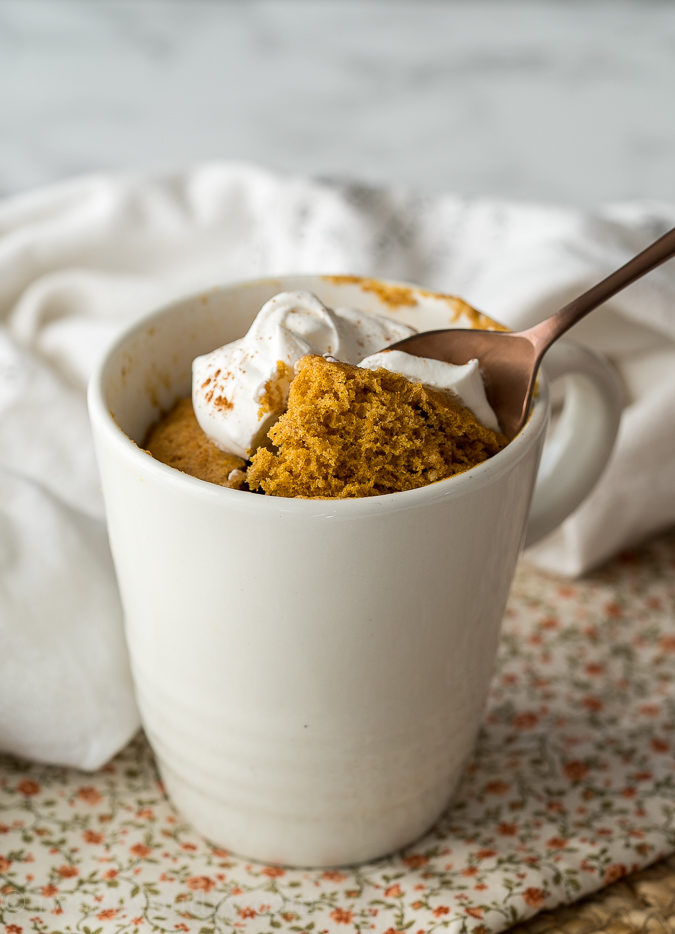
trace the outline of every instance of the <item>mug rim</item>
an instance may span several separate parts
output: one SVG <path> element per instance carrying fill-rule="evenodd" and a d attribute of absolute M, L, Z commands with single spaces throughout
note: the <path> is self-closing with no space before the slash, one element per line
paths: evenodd
<path fill-rule="evenodd" d="M 366 497 L 313 499 L 261 495 L 221 486 L 192 476 L 157 460 L 121 429 L 107 405 L 105 387 L 113 357 L 129 342 L 156 320 L 203 299 L 204 294 L 218 294 L 279 282 L 283 290 L 283 281 L 341 278 L 317 274 L 288 274 L 231 282 L 194 292 L 162 305 L 142 316 L 121 332 L 105 351 L 89 380 L 87 394 L 90 421 L 131 465 L 159 483 L 176 487 L 176 492 L 211 501 L 211 506 L 270 515 L 271 511 L 297 517 L 349 518 L 423 507 L 458 496 L 494 481 L 526 456 L 546 427 L 549 407 L 548 384 L 542 371 L 538 376 L 538 390 L 529 418 L 522 430 L 500 451 L 487 460 L 463 472 L 417 488 Z M 375 279 L 384 286 L 403 287 L 419 291 L 421 287 L 395 280 Z M 423 289 L 424 296 L 435 298 L 447 295 Z"/>

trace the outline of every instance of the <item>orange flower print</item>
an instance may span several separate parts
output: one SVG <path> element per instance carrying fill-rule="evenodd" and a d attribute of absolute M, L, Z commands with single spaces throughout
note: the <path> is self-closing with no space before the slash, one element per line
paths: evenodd
<path fill-rule="evenodd" d="M 8 934 L 22 934 L 23 929 L 20 925 L 10 924 L 5 926 L 5 931 Z"/>
<path fill-rule="evenodd" d="M 57 868 L 57 873 L 63 878 L 71 878 L 76 876 L 79 874 L 79 870 L 74 866 L 65 864 Z"/>
<path fill-rule="evenodd" d="M 462 870 L 462 876 L 469 877 L 478 874 L 478 868 L 475 866 L 469 866 Z"/>
<path fill-rule="evenodd" d="M 582 699 L 581 703 L 584 708 L 591 712 L 598 712 L 604 708 L 604 703 L 601 699 L 594 695 L 588 695 Z"/>
<path fill-rule="evenodd" d="M 152 852 L 151 848 L 144 844 L 138 843 L 130 847 L 130 852 L 135 856 L 139 858 L 145 858 L 151 854 Z"/>
<path fill-rule="evenodd" d="M 421 854 L 417 854 L 413 853 L 403 859 L 404 864 L 411 869 L 415 869 L 420 868 L 428 864 L 429 858 Z"/>
<path fill-rule="evenodd" d="M 548 616 L 543 618 L 540 622 L 540 628 L 547 630 L 554 630 L 558 629 L 560 624 L 558 619 L 552 616 Z"/>
<path fill-rule="evenodd" d="M 82 835 L 83 840 L 87 843 L 94 844 L 100 844 L 104 838 L 102 834 L 91 830 L 86 830 Z"/>
<path fill-rule="evenodd" d="M 483 918 L 483 908 L 477 907 L 468 907 L 465 909 L 467 914 L 474 918 L 479 919 Z"/>
<path fill-rule="evenodd" d="M 551 837 L 547 842 L 547 846 L 552 849 L 562 849 L 567 846 L 568 842 L 565 838 L 557 837 Z"/>
<path fill-rule="evenodd" d="M 110 920 L 114 919 L 117 915 L 117 909 L 104 909 L 97 914 L 98 920 Z"/>
<path fill-rule="evenodd" d="M 509 784 L 500 779 L 489 781 L 485 786 L 485 792 L 489 794 L 497 794 L 501 795 L 507 793 L 510 787 Z"/>
<path fill-rule="evenodd" d="M 4 856 L 0 855 L 0 872 L 7 872 L 11 865 L 11 861 Z"/>
<path fill-rule="evenodd" d="M 191 890 L 209 892 L 215 885 L 214 880 L 207 876 L 194 876 L 186 879 L 186 884 Z"/>
<path fill-rule="evenodd" d="M 262 870 L 262 874 L 263 874 L 271 878 L 281 877 L 285 875 L 286 870 L 279 866 L 265 866 Z"/>
<path fill-rule="evenodd" d="M 507 836 L 516 835 L 518 829 L 517 825 L 512 823 L 503 822 L 498 825 L 497 830 L 499 834 L 503 836 Z"/>
<path fill-rule="evenodd" d="M 566 598 L 573 597 L 576 593 L 576 588 L 572 585 L 563 584 L 559 586 L 557 590 L 559 596 Z"/>
<path fill-rule="evenodd" d="M 102 799 L 101 795 L 93 786 L 83 786 L 78 789 L 77 793 L 77 797 L 89 804 L 98 804 Z"/>
<path fill-rule="evenodd" d="M 665 635 L 660 639 L 659 646 L 662 651 L 668 653 L 675 653 L 675 635 Z"/>
<path fill-rule="evenodd" d="M 585 671 L 588 675 L 595 676 L 603 674 L 605 670 L 605 665 L 601 663 L 596 662 L 592 662 L 585 665 Z"/>
<path fill-rule="evenodd" d="M 484 849 L 479 849 L 476 853 L 476 857 L 479 859 L 488 859 L 494 857 L 496 854 L 496 850 L 487 848 L 482 848 Z"/>
<path fill-rule="evenodd" d="M 238 910 L 238 916 L 244 919 L 251 918 L 256 918 L 257 914 L 256 910 L 249 906 Z"/>
<path fill-rule="evenodd" d="M 603 878 L 604 883 L 607 884 L 611 883 L 626 875 L 627 869 L 625 865 L 616 863 L 617 864 L 610 864 L 605 870 Z"/>
<path fill-rule="evenodd" d="M 353 911 L 340 908 L 335 908 L 331 913 L 331 918 L 337 923 L 341 923 L 350 924 L 353 919 Z"/>
<path fill-rule="evenodd" d="M 449 914 L 450 910 L 448 906 L 444 905 L 440 905 L 433 909 L 432 914 L 436 917 L 440 917 Z"/>
<path fill-rule="evenodd" d="M 578 760 L 572 760 L 565 763 L 563 767 L 564 774 L 570 781 L 577 782 L 585 778 L 588 773 L 588 766 L 584 763 Z"/>
<path fill-rule="evenodd" d="M 118 874 L 118 870 L 113 868 L 111 868 L 104 873 L 104 878 L 109 879 L 114 879 Z"/>
<path fill-rule="evenodd" d="M 384 892 L 385 897 L 395 898 L 402 895 L 402 890 L 400 885 L 397 883 L 387 887 Z"/>
<path fill-rule="evenodd" d="M 665 753 L 669 751 L 669 744 L 665 741 L 656 737 L 651 740 L 651 746 L 654 751 L 657 752 Z"/>
<path fill-rule="evenodd" d="M 41 894 L 46 897 L 50 897 L 56 895 L 59 891 L 58 887 L 52 884 L 46 884 L 41 889 Z"/>
<path fill-rule="evenodd" d="M 522 894 L 522 898 L 529 907 L 535 908 L 539 908 L 543 902 L 545 897 L 544 891 L 540 888 L 532 887 L 528 887 Z"/>
<path fill-rule="evenodd" d="M 323 872 L 322 878 L 328 881 L 339 882 L 345 880 L 345 875 L 338 870 L 328 870 Z"/>
<path fill-rule="evenodd" d="M 519 730 L 526 730 L 536 726 L 539 721 L 539 716 L 535 713 L 530 711 L 526 711 L 514 716 L 513 723 L 514 727 Z"/>
<path fill-rule="evenodd" d="M 41 789 L 39 783 L 30 779 L 24 779 L 17 785 L 17 789 L 23 796 L 33 796 L 40 793 Z"/>

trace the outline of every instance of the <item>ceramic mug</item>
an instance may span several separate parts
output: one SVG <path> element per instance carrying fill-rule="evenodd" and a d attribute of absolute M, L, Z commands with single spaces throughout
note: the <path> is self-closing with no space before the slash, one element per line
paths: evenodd
<path fill-rule="evenodd" d="M 169 796 L 181 812 L 209 839 L 247 857 L 288 865 L 321 867 L 371 860 L 408 844 L 430 827 L 446 807 L 474 744 L 494 663 L 501 620 L 517 557 L 525 537 L 549 412 L 547 380 L 543 377 L 530 419 L 520 434 L 495 457 L 463 474 L 415 490 L 352 500 L 307 500 L 262 496 L 212 485 L 159 463 L 141 448 L 149 427 L 177 398 L 190 393 L 191 359 L 242 335 L 266 300 L 282 290 L 309 289 L 330 306 L 349 306 L 396 317 L 421 329 L 490 324 L 457 300 L 414 288 L 351 278 L 303 276 L 230 285 L 172 304 L 138 323 L 115 343 L 90 383 L 89 406 L 137 696 L 143 722 Z M 576 371 L 577 379 L 539 482 L 530 519 L 530 540 L 548 532 L 584 497 L 597 479 L 611 451 L 619 416 L 619 395 L 612 371 L 596 356 L 571 344 L 552 350 L 549 365 L 555 375 Z"/>

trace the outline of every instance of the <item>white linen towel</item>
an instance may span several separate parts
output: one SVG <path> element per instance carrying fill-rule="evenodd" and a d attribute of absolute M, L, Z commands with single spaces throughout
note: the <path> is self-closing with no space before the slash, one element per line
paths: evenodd
<path fill-rule="evenodd" d="M 86 415 L 84 386 L 93 366 L 114 335 L 137 316 L 166 301 L 229 280 L 286 273 L 352 273 L 410 281 L 457 294 L 509 326 L 523 327 L 555 310 L 675 224 L 675 205 L 634 203 L 609 207 L 591 215 L 564 209 L 448 196 L 420 197 L 410 192 L 279 177 L 253 167 L 216 163 L 172 177 L 92 177 L 9 199 L 0 205 L 0 731 L 0 749 L 41 760 L 95 769 L 117 751 L 138 727 L 113 572 L 105 538 L 103 512 Z M 527 555 L 541 567 L 569 577 L 582 573 L 620 549 L 675 521 L 675 262 L 652 273 L 581 324 L 573 336 L 610 356 L 623 379 L 627 400 L 618 444 L 609 469 L 592 495 L 560 529 Z"/>

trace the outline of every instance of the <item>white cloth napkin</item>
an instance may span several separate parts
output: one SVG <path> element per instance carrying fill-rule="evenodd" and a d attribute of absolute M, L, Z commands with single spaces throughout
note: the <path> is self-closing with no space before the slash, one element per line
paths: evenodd
<path fill-rule="evenodd" d="M 363 274 L 410 281 L 457 294 L 512 327 L 534 322 L 623 262 L 675 223 L 674 204 L 626 204 L 593 213 L 447 196 L 423 198 L 409 192 L 279 177 L 252 167 L 217 163 L 172 177 L 91 177 L 9 199 L 0 208 L 0 749 L 42 760 L 95 769 L 120 748 L 139 726 L 122 633 L 122 618 L 104 532 L 104 517 L 85 410 L 85 384 L 93 366 L 113 336 L 137 316 L 170 299 L 217 283 L 261 275 L 308 272 Z M 528 554 L 540 567 L 568 576 L 578 575 L 627 545 L 675 521 L 675 263 L 654 272 L 579 326 L 574 336 L 612 357 L 625 383 L 626 405 L 619 441 L 609 470 L 590 498 L 561 529 Z"/>

